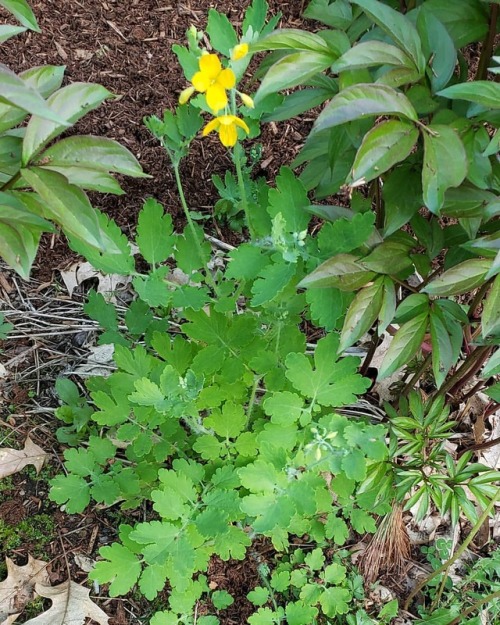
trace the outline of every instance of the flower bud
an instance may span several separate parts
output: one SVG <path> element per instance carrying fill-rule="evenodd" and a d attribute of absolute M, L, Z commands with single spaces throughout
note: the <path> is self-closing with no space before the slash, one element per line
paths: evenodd
<path fill-rule="evenodd" d="M 253 99 L 248 95 L 243 93 L 239 93 L 241 100 L 246 107 L 253 109 L 255 105 Z"/>
<path fill-rule="evenodd" d="M 240 43 L 242 44 L 238 44 L 233 48 L 231 56 L 231 60 L 235 61 L 239 60 L 243 58 L 247 55 L 249 50 L 249 46 L 248 43 Z"/>
<path fill-rule="evenodd" d="M 182 105 L 187 103 L 193 94 L 195 90 L 194 86 L 190 86 L 182 91 L 179 97 L 178 103 Z"/>

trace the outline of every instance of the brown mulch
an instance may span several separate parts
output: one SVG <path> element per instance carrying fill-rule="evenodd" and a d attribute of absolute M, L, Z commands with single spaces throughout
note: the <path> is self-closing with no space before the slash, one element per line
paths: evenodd
<path fill-rule="evenodd" d="M 69 133 L 101 135 L 118 140 L 139 159 L 145 171 L 153 176 L 153 180 L 124 178 L 121 182 L 126 195 L 121 196 L 90 194 L 93 203 L 115 219 L 127 235 L 133 232 L 143 200 L 153 194 L 172 215 L 177 226 L 182 226 L 184 219 L 177 195 L 173 174 L 167 156 L 142 123 L 143 117 L 154 114 L 161 117 L 165 109 L 173 109 L 186 82 L 176 57 L 171 48 L 173 44 L 184 44 L 186 31 L 192 23 L 199 29 L 205 28 L 209 7 L 227 15 L 234 26 L 240 26 L 244 10 L 251 2 L 246 0 L 236 3 L 230 1 L 192 0 L 165 2 L 158 0 L 33 0 L 31 4 L 42 30 L 41 34 L 28 32 L 2 44 L 0 61 L 18 72 L 40 64 L 66 65 L 66 82 L 82 81 L 100 83 L 117 96 L 83 118 Z M 191 207 L 209 214 L 217 198 L 210 176 L 232 167 L 228 154 L 218 143 L 217 138 L 195 142 L 191 153 L 182 168 L 185 191 Z M 306 137 L 309 125 L 295 122 L 264 125 L 262 135 L 258 140 L 263 146 L 262 161 L 267 163 L 266 173 L 270 181 L 281 165 L 291 162 L 301 138 Z M 50 280 L 53 271 L 75 256 L 68 250 L 64 237 L 45 236 L 33 272 L 42 282 Z M 300 13 L 304 3 L 300 0 L 269 0 L 269 15 L 283 12 L 282 26 L 297 27 L 301 25 Z M 238 240 L 231 231 L 209 221 L 207 226 L 215 235 L 234 243 Z"/>
<path fill-rule="evenodd" d="M 27 32 L 1 45 L 0 61 L 17 72 L 39 65 L 51 64 L 67 66 L 65 82 L 93 82 L 101 84 L 117 96 L 83 118 L 68 134 L 91 134 L 117 139 L 133 153 L 153 179 L 120 179 L 124 196 L 89 194 L 94 205 L 114 218 L 128 236 L 134 232 L 138 213 L 145 199 L 153 194 L 171 214 L 177 227 L 183 227 L 184 219 L 168 157 L 142 123 L 144 116 L 155 114 L 161 117 L 165 109 L 173 109 L 186 82 L 171 47 L 185 42 L 185 32 L 192 23 L 199 29 L 205 28 L 209 8 L 215 8 L 226 15 L 235 26 L 240 26 L 243 12 L 251 1 L 166 0 L 30 0 L 42 33 Z M 55 524 L 54 533 L 43 547 L 43 559 L 50 562 L 51 583 L 65 582 L 69 573 L 74 581 L 85 583 L 86 575 L 74 562 L 75 553 L 96 558 L 99 547 L 115 540 L 120 512 L 113 517 L 113 510 L 87 510 L 82 516 L 62 513 L 47 497 L 48 485 L 26 476 L 26 470 L 12 477 L 12 486 L 0 492 L 0 521 L 14 529 L 24 520 L 33 520 L 40 514 L 50 515 Z M 40 383 L 30 375 L 3 395 L 0 387 L 0 414 L 4 446 L 13 446 L 12 435 L 14 431 L 17 446 L 21 448 L 28 431 L 36 443 L 48 451 L 61 452 L 55 436 L 56 419 L 29 412 L 23 415 L 23 408 L 29 405 L 28 389 L 37 391 Z M 213 173 L 222 174 L 233 165 L 216 138 L 195 142 L 191 153 L 182 165 L 183 181 L 190 206 L 209 215 L 218 195 L 210 179 Z M 208 572 L 209 581 L 221 589 L 227 589 L 234 596 L 234 605 L 218 615 L 222 624 L 243 623 L 254 609 L 245 596 L 258 582 L 257 567 L 253 559 L 243 562 L 224 562 L 214 559 Z M 267 167 L 260 174 L 272 181 L 280 166 L 290 162 L 309 129 L 309 122 L 294 121 L 265 125 L 257 142 L 263 144 L 262 161 Z M 33 282 L 25 287 L 35 293 L 42 292 L 54 280 L 56 270 L 65 267 L 75 259 L 63 236 L 47 236 L 43 239 L 33 271 Z M 136 623 L 151 611 L 151 605 L 136 594 L 112 600 L 106 599 L 105 589 L 101 589 L 102 607 L 111 617 L 110 625 Z M 301 0 L 268 0 L 271 14 L 283 12 L 282 27 L 301 27 L 300 14 L 304 4 Z M 239 241 L 239 236 L 210 218 L 204 226 L 217 237 L 233 244 Z M 0 566 L 6 554 L 22 565 L 37 546 L 25 539 L 13 553 L 0 553 Z M 38 348 L 53 349 L 54 364 L 72 347 L 71 337 L 64 337 L 66 348 L 49 345 L 46 338 L 37 339 Z M 45 406 L 57 405 L 55 400 L 42 392 L 36 396 Z M 47 479 L 59 471 L 59 466 L 51 465 Z M 31 344 L 28 340 L 15 345 L 21 351 Z M 0 7 L 0 24 L 5 14 Z M 8 360 L 18 354 L 8 353 Z M 18 366 L 27 368 L 24 361 Z"/>

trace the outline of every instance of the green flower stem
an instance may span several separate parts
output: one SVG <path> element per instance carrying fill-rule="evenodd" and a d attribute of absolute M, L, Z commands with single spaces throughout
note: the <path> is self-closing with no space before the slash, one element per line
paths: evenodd
<path fill-rule="evenodd" d="M 179 170 L 179 163 L 173 163 L 173 168 L 174 170 L 176 183 L 182 207 L 192 234 L 199 256 L 201 262 L 203 263 L 203 253 L 193 220 L 188 207 L 183 189 L 182 183 Z M 220 293 L 217 285 L 207 266 L 206 273 L 207 280 L 217 297 L 220 297 Z"/>
<path fill-rule="evenodd" d="M 247 409 L 247 426 L 250 422 L 253 409 L 255 403 L 257 390 L 262 376 L 255 376 Z"/>
<path fill-rule="evenodd" d="M 243 149 L 238 141 L 234 147 L 233 153 L 237 176 L 239 189 L 241 198 L 241 201 L 245 215 L 247 225 L 251 239 L 255 239 L 255 234 L 250 217 L 250 213 L 242 169 Z"/>
<path fill-rule="evenodd" d="M 449 570 L 455 561 L 460 558 L 481 528 L 483 524 L 487 519 L 491 511 L 500 497 L 500 488 L 498 488 L 495 494 L 478 519 L 470 532 L 462 544 L 458 549 L 453 556 L 415 587 L 406 600 L 403 607 L 406 612 L 409 608 L 410 604 L 413 599 L 421 590 L 425 586 L 433 579 L 442 573 L 444 573 L 446 578 Z"/>

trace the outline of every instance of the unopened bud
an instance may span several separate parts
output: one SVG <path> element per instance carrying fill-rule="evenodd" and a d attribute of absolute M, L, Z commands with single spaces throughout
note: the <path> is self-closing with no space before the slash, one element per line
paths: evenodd
<path fill-rule="evenodd" d="M 182 91 L 179 97 L 179 104 L 183 105 L 187 103 L 195 91 L 195 87 L 191 86 Z"/>
<path fill-rule="evenodd" d="M 231 60 L 235 61 L 239 60 L 243 58 L 247 55 L 249 50 L 249 46 L 248 43 L 242 43 L 237 45 L 233 48 L 231 56 Z"/>
<path fill-rule="evenodd" d="M 242 101 L 245 106 L 252 109 L 255 107 L 253 99 L 248 95 L 243 93 L 239 93 L 239 95 Z"/>

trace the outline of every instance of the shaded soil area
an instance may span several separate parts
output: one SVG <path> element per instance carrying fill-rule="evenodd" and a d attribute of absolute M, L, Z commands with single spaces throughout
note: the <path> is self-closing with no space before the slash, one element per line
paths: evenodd
<path fill-rule="evenodd" d="M 66 65 L 65 83 L 79 81 L 100 83 L 117 96 L 82 119 L 68 134 L 88 134 L 104 136 L 118 140 L 139 159 L 145 171 L 153 176 L 153 180 L 124 179 L 120 181 L 125 192 L 123 196 L 91 194 L 92 203 L 114 218 L 127 235 L 134 230 L 138 213 L 145 198 L 152 195 L 161 202 L 179 225 L 184 223 L 172 173 L 167 156 L 142 123 L 144 116 L 155 114 L 161 117 L 165 109 L 174 109 L 179 93 L 187 84 L 172 48 L 173 43 L 184 44 L 186 31 L 192 23 L 199 29 L 205 28 L 209 9 L 214 8 L 225 14 L 237 29 L 241 24 L 244 11 L 250 4 L 250 0 L 233 3 L 228 1 L 192 0 L 164 2 L 159 0 L 34 0 L 31 4 L 42 30 L 41 34 L 29 32 L 2 44 L 0 60 L 16 72 L 41 64 Z M 224 172 L 232 166 L 228 155 L 215 138 L 194 142 L 192 152 L 184 162 L 182 170 L 186 194 L 193 209 L 209 212 L 217 198 L 211 179 L 211 174 Z M 262 135 L 258 140 L 263 146 L 262 162 L 266 163 L 266 171 L 269 181 L 282 164 L 290 162 L 297 150 L 300 140 L 308 134 L 308 123 L 295 122 L 264 125 Z M 71 255 L 63 238 L 45 237 L 33 274 L 43 281 Z M 281 25 L 286 27 L 301 26 L 300 14 L 304 3 L 300 0 L 269 0 L 269 15 L 283 14 Z M 234 233 L 224 230 L 222 234 L 214 222 L 209 228 L 226 240 L 234 238 Z"/>

